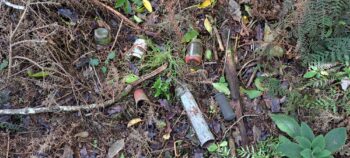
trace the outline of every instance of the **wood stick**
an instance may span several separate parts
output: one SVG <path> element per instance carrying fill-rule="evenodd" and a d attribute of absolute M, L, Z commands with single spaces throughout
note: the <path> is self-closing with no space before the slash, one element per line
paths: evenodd
<path fill-rule="evenodd" d="M 167 64 L 165 64 L 150 73 L 143 76 L 141 78 L 130 85 L 129 85 L 124 89 L 123 93 L 119 94 L 113 99 L 106 101 L 102 103 L 96 103 L 87 105 L 73 106 L 63 106 L 57 105 L 59 106 L 45 107 L 40 107 L 15 109 L 0 109 L 0 115 L 25 115 L 43 113 L 48 113 L 69 112 L 74 112 L 78 111 L 85 110 L 85 111 L 99 108 L 104 108 L 109 106 L 113 104 L 121 99 L 126 95 L 131 92 L 132 88 L 136 86 L 144 81 L 153 77 L 162 72 L 167 68 Z"/>
<path fill-rule="evenodd" d="M 243 110 L 240 99 L 239 82 L 237 75 L 236 64 L 235 65 L 233 54 L 231 50 L 230 43 L 230 35 L 229 30 L 223 30 L 226 31 L 227 35 L 226 52 L 225 69 L 226 78 L 228 82 L 232 99 L 232 103 L 235 109 L 236 117 L 240 119 L 243 115 Z M 242 145 L 244 146 L 248 144 L 247 133 L 246 135 L 246 130 L 243 119 L 238 122 L 239 129 L 242 140 Z M 238 38 L 235 39 L 238 40 Z"/>
<path fill-rule="evenodd" d="M 223 44 L 219 33 L 216 27 L 217 26 L 213 26 L 213 29 L 214 33 L 216 36 L 217 41 L 219 45 L 219 49 L 220 51 L 224 51 L 225 50 Z"/>
<path fill-rule="evenodd" d="M 89 0 L 93 3 L 106 9 L 111 12 L 118 17 L 122 19 L 127 23 L 133 28 L 137 30 L 141 30 L 141 27 L 140 27 L 136 24 L 130 20 L 122 14 L 111 7 L 103 3 L 98 0 Z"/>

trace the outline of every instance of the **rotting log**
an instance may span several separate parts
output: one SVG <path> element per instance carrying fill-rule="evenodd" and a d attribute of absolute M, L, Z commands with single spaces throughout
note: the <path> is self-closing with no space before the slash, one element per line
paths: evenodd
<path fill-rule="evenodd" d="M 239 83 L 239 81 L 237 75 L 236 65 L 234 61 L 233 53 L 231 48 L 230 41 L 229 30 L 225 29 L 223 32 L 224 36 L 223 35 L 224 39 L 226 37 L 227 42 L 226 44 L 225 69 L 226 79 L 228 82 L 230 88 L 230 92 L 232 99 L 231 103 L 232 103 L 235 110 L 236 116 L 236 118 L 239 118 L 243 116 L 243 110 L 240 98 Z M 244 119 L 243 119 L 238 122 L 239 129 L 242 140 L 242 145 L 244 146 L 248 144 L 248 142 L 245 125 L 244 123 Z"/>

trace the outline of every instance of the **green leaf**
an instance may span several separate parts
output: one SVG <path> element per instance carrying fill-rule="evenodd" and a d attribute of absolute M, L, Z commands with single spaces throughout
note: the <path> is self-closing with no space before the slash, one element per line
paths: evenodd
<path fill-rule="evenodd" d="M 221 76 L 219 80 L 220 83 L 226 83 L 225 77 L 223 76 Z"/>
<path fill-rule="evenodd" d="M 128 74 L 130 75 L 125 76 L 123 80 L 124 82 L 129 84 L 134 82 L 138 80 L 139 78 L 139 77 L 133 74 Z"/>
<path fill-rule="evenodd" d="M 320 135 L 316 137 L 312 142 L 311 147 L 314 148 L 318 147 L 322 150 L 325 148 L 326 144 L 325 139 L 323 135 Z"/>
<path fill-rule="evenodd" d="M 228 142 L 226 141 L 222 141 L 219 145 L 220 147 L 224 147 L 228 146 Z"/>
<path fill-rule="evenodd" d="M 8 61 L 7 60 L 3 60 L 0 65 L 0 71 L 4 69 L 8 66 Z"/>
<path fill-rule="evenodd" d="M 28 71 L 28 75 L 29 77 L 38 78 L 43 78 L 49 76 L 49 73 L 44 71 L 38 72 L 33 74 L 31 71 Z"/>
<path fill-rule="evenodd" d="M 220 83 L 212 83 L 213 87 L 218 91 L 223 93 L 227 95 L 230 95 L 230 91 L 228 87 L 228 84 L 226 83 L 222 83 L 218 82 Z"/>
<path fill-rule="evenodd" d="M 322 150 L 324 151 L 321 151 L 317 153 L 313 153 L 313 156 L 316 158 L 329 158 L 327 157 L 331 156 L 332 153 L 331 152 L 327 150 Z"/>
<path fill-rule="evenodd" d="M 283 114 L 272 114 L 271 117 L 272 119 L 280 130 L 286 133 L 290 136 L 293 137 L 300 136 L 300 128 L 297 122 L 293 118 Z"/>
<path fill-rule="evenodd" d="M 197 31 L 192 28 L 187 32 L 186 33 L 183 38 L 182 41 L 183 42 L 189 42 L 193 39 L 197 38 L 197 37 L 199 34 Z"/>
<path fill-rule="evenodd" d="M 209 144 L 211 145 L 207 147 L 207 150 L 211 153 L 216 152 L 218 150 L 218 146 L 214 143 L 211 143 L 213 144 Z"/>
<path fill-rule="evenodd" d="M 140 23 L 144 21 L 139 17 L 135 15 L 134 14 L 133 19 L 134 19 L 136 23 Z"/>
<path fill-rule="evenodd" d="M 105 66 L 104 65 L 101 69 L 102 73 L 105 74 L 107 73 L 107 67 Z"/>
<path fill-rule="evenodd" d="M 318 71 L 311 70 L 313 71 L 310 71 L 304 74 L 303 77 L 306 78 L 311 78 L 315 76 L 316 76 L 317 72 Z"/>
<path fill-rule="evenodd" d="M 123 9 L 126 14 L 131 14 L 132 10 L 130 2 L 127 0 L 126 1 L 124 4 Z"/>
<path fill-rule="evenodd" d="M 99 64 L 99 59 L 95 58 L 90 58 L 89 64 L 92 66 L 98 66 Z"/>
<path fill-rule="evenodd" d="M 262 82 L 263 79 L 260 77 L 259 77 L 255 79 L 254 83 L 257 89 L 261 91 L 265 91 L 265 87 L 264 89 Z"/>
<path fill-rule="evenodd" d="M 257 98 L 258 97 L 262 95 L 264 93 L 262 91 L 256 90 L 245 90 L 243 91 L 246 95 L 247 93 L 247 96 L 251 99 Z"/>
<path fill-rule="evenodd" d="M 312 153 L 311 149 L 304 149 L 304 150 L 300 152 L 301 156 L 304 158 L 312 158 Z"/>
<path fill-rule="evenodd" d="M 296 142 L 303 148 L 310 148 L 311 147 L 311 143 L 310 140 L 307 139 L 307 138 L 300 136 L 296 136 L 298 137 L 295 137 Z"/>
<path fill-rule="evenodd" d="M 283 143 L 287 142 L 291 142 L 288 138 L 282 135 L 280 135 L 279 138 L 279 142 Z"/>
<path fill-rule="evenodd" d="M 314 149 L 313 147 L 312 154 L 315 155 L 321 152 L 322 151 L 319 147 L 315 147 Z"/>
<path fill-rule="evenodd" d="M 205 59 L 207 60 L 211 60 L 212 58 L 212 54 L 213 54 L 211 50 L 207 49 L 205 52 Z"/>
<path fill-rule="evenodd" d="M 108 60 L 113 60 L 116 56 L 116 55 L 115 51 L 112 51 L 108 54 L 107 59 Z"/>
<path fill-rule="evenodd" d="M 302 150 L 302 149 L 298 144 L 291 142 L 286 142 L 281 144 L 277 147 L 277 151 L 281 152 L 281 153 L 287 157 L 292 158 L 299 158 L 301 157 L 300 153 Z"/>
<path fill-rule="evenodd" d="M 301 125 L 300 132 L 301 136 L 308 138 L 310 141 L 314 141 L 312 140 L 316 137 L 315 136 L 311 128 L 304 122 L 302 122 Z"/>
<path fill-rule="evenodd" d="M 127 0 L 116 0 L 114 8 L 115 6 L 116 9 L 122 7 L 126 1 Z"/>
<path fill-rule="evenodd" d="M 332 130 L 325 135 L 326 149 L 333 153 L 333 152 L 337 151 L 344 145 L 347 138 L 347 135 L 346 128 L 336 128 Z"/>

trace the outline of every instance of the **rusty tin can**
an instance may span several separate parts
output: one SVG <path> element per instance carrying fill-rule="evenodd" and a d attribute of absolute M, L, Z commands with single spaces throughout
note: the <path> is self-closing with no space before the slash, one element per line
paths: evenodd
<path fill-rule="evenodd" d="M 192 63 L 196 65 L 200 65 L 202 61 L 203 47 L 200 39 L 195 39 L 191 41 L 187 48 L 186 56 L 185 58 L 185 62 L 188 63 L 192 64 Z"/>
<path fill-rule="evenodd" d="M 146 101 L 147 102 L 149 102 L 149 99 L 143 90 L 144 89 L 136 89 L 134 92 L 134 97 L 136 105 L 138 106 L 142 105 L 142 103 Z"/>
<path fill-rule="evenodd" d="M 98 28 L 94 30 L 94 38 L 96 42 L 96 44 L 101 45 L 108 45 L 111 41 L 111 36 L 109 30 L 105 28 Z"/>

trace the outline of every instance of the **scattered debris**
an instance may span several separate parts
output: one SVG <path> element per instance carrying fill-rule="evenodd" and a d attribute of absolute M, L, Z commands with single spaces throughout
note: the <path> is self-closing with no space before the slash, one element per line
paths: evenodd
<path fill-rule="evenodd" d="M 124 150 L 125 143 L 124 139 L 119 139 L 121 140 L 118 140 L 111 145 L 108 150 L 107 158 L 114 158 L 123 148 Z"/>
<path fill-rule="evenodd" d="M 73 26 L 77 24 L 79 19 L 78 14 L 71 9 L 67 8 L 59 8 L 61 9 L 57 9 L 59 10 L 57 11 L 60 16 L 62 17 L 63 21 L 69 25 L 73 25 Z"/>
<path fill-rule="evenodd" d="M 83 131 L 83 132 L 78 133 L 74 135 L 74 137 L 78 137 L 85 138 L 89 136 L 89 133 L 87 131 Z"/>
<path fill-rule="evenodd" d="M 127 127 L 130 127 L 139 123 L 143 121 L 142 120 L 141 118 L 135 118 L 131 120 L 130 120 L 127 125 Z"/>

